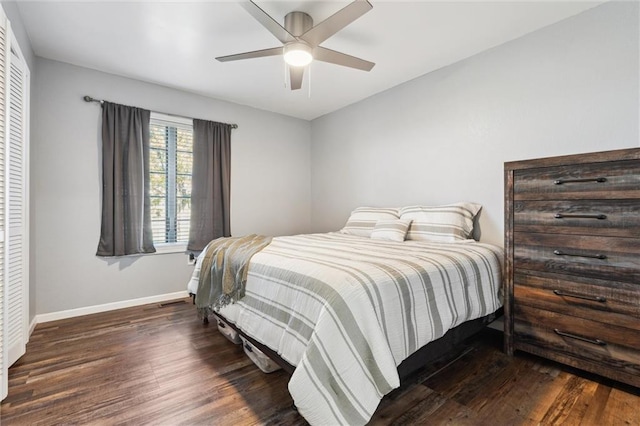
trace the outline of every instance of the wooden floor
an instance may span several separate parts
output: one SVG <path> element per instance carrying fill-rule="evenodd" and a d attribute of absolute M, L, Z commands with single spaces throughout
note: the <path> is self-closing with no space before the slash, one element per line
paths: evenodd
<path fill-rule="evenodd" d="M 282 372 L 265 375 L 243 355 L 242 349 L 226 340 L 213 324 L 203 325 L 196 317 L 195 308 L 186 300 L 163 307 L 156 304 L 37 325 L 25 354 L 9 371 L 9 395 L 1 405 L 0 420 L 1 425 L 103 424 L 160 425 L 243 425 L 248 424 L 297 425 L 306 423 L 291 407 L 292 401 L 287 390 L 288 375 Z M 640 391 L 523 354 L 510 358 L 501 353 L 501 333 L 489 330 L 452 355 L 451 359 L 426 369 L 410 383 L 384 398 L 372 420 L 371 424 L 493 425 L 640 425 Z"/>

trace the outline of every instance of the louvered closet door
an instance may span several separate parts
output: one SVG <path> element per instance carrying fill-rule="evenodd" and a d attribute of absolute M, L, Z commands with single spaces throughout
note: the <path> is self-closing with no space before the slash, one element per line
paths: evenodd
<path fill-rule="evenodd" d="M 27 195 L 27 179 L 26 108 L 28 71 L 16 47 L 12 44 L 9 68 L 7 141 L 5 150 L 6 184 L 5 212 L 6 216 L 5 262 L 6 304 L 7 313 L 6 342 L 8 346 L 8 366 L 12 364 L 25 353 L 28 336 L 28 284 Z"/>
<path fill-rule="evenodd" d="M 4 265 L 5 243 L 5 133 L 6 129 L 5 124 L 5 88 L 6 50 L 6 19 L 3 11 L 0 7 L 0 401 L 6 397 L 8 390 L 8 355 L 5 342 L 4 333 L 6 322 L 5 313 L 5 282 Z"/>

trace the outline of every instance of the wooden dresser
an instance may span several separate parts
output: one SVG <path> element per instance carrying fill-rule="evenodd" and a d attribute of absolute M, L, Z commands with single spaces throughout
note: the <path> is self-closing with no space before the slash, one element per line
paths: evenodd
<path fill-rule="evenodd" d="M 640 148 L 629 149 L 505 163 L 505 350 L 510 356 L 518 349 L 629 384 L 640 388 Z"/>

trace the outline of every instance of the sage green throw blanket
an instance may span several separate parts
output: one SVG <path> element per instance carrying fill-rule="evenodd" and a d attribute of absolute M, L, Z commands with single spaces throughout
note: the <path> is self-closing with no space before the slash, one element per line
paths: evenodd
<path fill-rule="evenodd" d="M 205 249 L 205 254 L 202 260 L 199 283 L 197 292 L 196 301 L 199 312 L 203 315 L 207 315 L 230 303 L 234 303 L 245 295 L 245 286 L 247 279 L 248 266 L 252 256 L 271 243 L 271 237 L 252 234 L 247 236 L 239 237 L 220 238 L 212 241 Z"/>

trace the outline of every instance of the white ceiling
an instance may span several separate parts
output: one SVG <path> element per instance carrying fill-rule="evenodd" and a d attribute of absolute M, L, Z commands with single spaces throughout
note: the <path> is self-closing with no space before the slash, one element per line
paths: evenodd
<path fill-rule="evenodd" d="M 39 56 L 234 102 L 309 120 L 331 112 L 412 79 L 576 14 L 603 2 L 550 1 L 516 2 L 453 1 L 445 2 L 423 1 L 371 1 L 374 9 L 323 43 L 325 47 L 375 62 L 376 66 L 369 73 L 315 61 L 306 75 L 302 89 L 294 92 L 285 87 L 284 63 L 280 56 L 219 64 L 214 57 L 279 46 L 279 42 L 235 1 L 202 1 L 184 2 L 156 1 L 21 1 L 18 6 L 35 54 Z M 296 9 L 309 13 L 316 24 L 347 5 L 350 1 L 271 1 L 255 0 L 257 4 L 282 24 L 287 13 Z"/>

